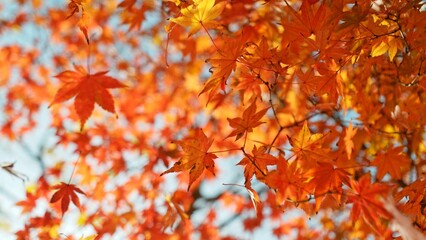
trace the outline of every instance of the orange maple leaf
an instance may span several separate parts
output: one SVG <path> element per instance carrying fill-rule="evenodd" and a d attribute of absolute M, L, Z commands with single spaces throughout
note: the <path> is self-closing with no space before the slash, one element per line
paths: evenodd
<path fill-rule="evenodd" d="M 142 24 L 146 19 L 146 13 L 149 11 L 153 10 L 154 6 L 154 2 L 152 1 L 143 1 L 142 6 L 141 4 L 140 8 L 134 6 L 136 2 L 135 0 L 131 0 L 129 1 L 125 1 L 121 2 L 118 6 L 119 7 L 125 8 L 121 16 L 123 25 L 124 24 L 128 24 L 129 26 L 128 31 L 132 30 L 133 29 L 139 30 Z"/>
<path fill-rule="evenodd" d="M 181 146 L 184 152 L 183 156 L 169 169 L 162 173 L 161 176 L 168 173 L 173 172 L 177 172 L 189 170 L 190 177 L 189 180 L 188 190 L 194 181 L 198 179 L 206 168 L 208 170 L 214 175 L 214 159 L 218 157 L 214 153 L 209 153 L 208 150 L 212 144 L 214 140 L 207 138 L 202 129 L 196 129 L 194 136 L 187 137 L 187 138 L 181 141 L 177 141 L 176 143 Z"/>
<path fill-rule="evenodd" d="M 345 149 L 347 153 L 348 159 L 350 159 L 352 154 L 352 150 L 354 149 L 354 144 L 352 140 L 352 139 L 355 135 L 357 131 L 356 127 L 355 130 L 352 125 L 352 122 L 350 122 L 350 123 L 347 129 L 346 128 L 346 133 L 344 138 L 345 148 Z"/>
<path fill-rule="evenodd" d="M 68 70 L 54 76 L 63 82 L 64 84 L 57 92 L 52 102 L 49 107 L 53 105 L 70 99 L 75 96 L 74 106 L 81 123 L 80 131 L 93 111 L 95 103 L 96 103 L 104 109 L 112 113 L 115 113 L 114 101 L 111 94 L 106 90 L 110 88 L 122 88 L 127 86 L 121 83 L 116 79 L 106 75 L 107 71 L 99 72 L 92 75 L 88 73 L 80 66 L 75 66 L 77 71 L 72 71 Z"/>
<path fill-rule="evenodd" d="M 256 179 L 263 179 L 267 174 L 267 165 L 271 165 L 276 164 L 276 158 L 271 155 L 267 153 L 267 148 L 264 146 L 257 148 L 255 144 L 252 150 L 252 155 L 246 154 L 245 153 L 245 157 L 236 165 L 244 165 L 245 167 L 244 171 L 245 181 L 245 186 L 248 187 L 251 185 L 250 181 L 253 175 L 256 175 Z"/>
<path fill-rule="evenodd" d="M 292 152 L 296 155 L 297 159 L 305 160 L 312 159 L 316 160 L 320 157 L 323 157 L 322 138 L 325 136 L 322 134 L 311 134 L 306 121 L 305 120 L 303 127 L 295 137 L 291 137 L 287 136 L 292 147 Z M 312 167 L 313 162 L 308 166 Z M 305 164 L 308 162 L 304 162 Z"/>
<path fill-rule="evenodd" d="M 256 101 L 253 101 L 251 105 L 243 112 L 243 117 L 241 118 L 239 117 L 231 119 L 229 118 L 227 119 L 229 123 L 232 128 L 236 128 L 225 138 L 233 137 L 231 136 L 236 136 L 236 140 L 237 140 L 242 137 L 245 133 L 252 132 L 254 128 L 265 122 L 261 122 L 260 119 L 265 115 L 268 108 L 263 109 L 258 112 L 256 112 Z"/>
<path fill-rule="evenodd" d="M 390 213 L 387 212 L 382 203 L 381 199 L 388 194 L 389 187 L 385 185 L 378 183 L 371 183 L 371 178 L 370 174 L 366 174 L 360 178 L 358 182 L 352 181 L 350 182 L 350 186 L 354 193 L 349 195 L 347 203 L 353 203 L 351 214 L 352 221 L 358 221 L 360 216 L 363 217 L 366 222 L 374 227 L 374 229 L 378 229 L 381 226 L 380 217 L 390 219 L 391 217 Z"/>
<path fill-rule="evenodd" d="M 321 76 L 316 76 L 316 83 L 317 85 L 316 90 L 319 95 L 327 94 L 332 102 L 336 102 L 343 91 L 342 78 L 340 74 L 341 66 L 339 65 L 333 59 L 326 62 L 322 62 L 316 63 L 314 67 L 318 72 Z"/>
<path fill-rule="evenodd" d="M 61 183 L 54 186 L 53 185 L 53 189 L 59 189 L 53 195 L 50 201 L 50 203 L 54 203 L 60 200 L 61 198 L 61 205 L 62 217 L 68 209 L 70 201 L 71 200 L 74 204 L 76 206 L 80 209 L 80 202 L 76 192 L 80 194 L 86 195 L 81 189 L 77 187 L 73 184 L 67 184 L 63 182 L 61 182 Z"/>
<path fill-rule="evenodd" d="M 409 214 L 416 215 L 421 218 L 424 213 L 424 203 L 422 204 L 426 195 L 426 180 L 422 179 L 417 179 L 417 180 L 401 190 L 401 191 L 395 194 L 395 202 L 404 202 L 404 204 L 399 205 L 400 209 L 404 211 L 404 213 Z M 406 201 L 401 201 L 404 197 Z"/>
<path fill-rule="evenodd" d="M 305 199 L 309 193 L 309 189 L 305 188 L 308 178 L 304 172 L 302 168 L 298 167 L 295 161 L 289 163 L 283 158 L 279 158 L 277 162 L 277 169 L 272 171 L 266 175 L 265 180 L 265 184 L 271 188 L 275 189 L 277 193 L 276 197 L 277 203 L 282 204 L 285 200 L 297 201 Z"/>
<path fill-rule="evenodd" d="M 32 193 L 27 191 L 26 194 L 26 198 L 23 200 L 16 203 L 16 206 L 18 206 L 22 207 L 22 213 L 27 213 L 32 212 L 30 211 L 36 207 L 36 202 L 39 197 L 36 195 Z"/>
<path fill-rule="evenodd" d="M 220 90 L 225 91 L 226 81 L 237 66 L 238 59 L 240 58 L 243 52 L 246 36 L 242 35 L 240 39 L 224 39 L 225 44 L 222 49 L 217 52 L 214 56 L 206 61 L 212 65 L 211 72 L 212 70 L 212 74 L 210 77 L 205 83 L 204 87 L 200 93 L 200 95 L 208 91 L 209 102 L 213 98 L 214 94 Z"/>
<path fill-rule="evenodd" d="M 372 165 L 377 167 L 377 179 L 382 179 L 388 172 L 392 178 L 397 179 L 402 179 L 402 174 L 407 171 L 408 171 L 410 166 L 411 162 L 402 152 L 404 146 L 401 146 L 390 149 L 384 153 L 378 154 L 371 164 Z"/>
<path fill-rule="evenodd" d="M 310 183 L 310 184 L 314 185 L 315 190 L 314 193 L 316 200 L 316 211 L 318 211 L 324 198 L 326 193 L 333 194 L 334 199 L 340 204 L 342 193 L 342 182 L 348 186 L 350 185 L 349 181 L 348 172 L 341 168 L 337 168 L 330 163 L 322 162 L 318 162 L 318 166 L 307 173 L 314 176 Z"/>
<path fill-rule="evenodd" d="M 184 27 L 190 27 L 189 37 L 190 36 L 197 32 L 203 27 L 207 32 L 207 28 L 217 27 L 217 23 L 213 20 L 218 17 L 224 9 L 227 2 L 225 1 L 219 3 L 215 5 L 215 0 L 194 0 L 193 4 L 181 10 L 181 16 L 176 18 L 171 18 L 170 20 Z"/>
<path fill-rule="evenodd" d="M 289 22 L 284 22 L 282 23 L 285 29 L 285 33 L 290 35 L 290 38 L 292 39 L 301 38 L 299 37 L 307 38 L 312 34 L 316 34 L 321 31 L 324 31 L 324 26 L 326 18 L 326 4 L 321 4 L 317 9 L 308 2 L 310 1 L 303 1 L 301 7 L 299 11 L 294 10 L 288 3 L 289 9 L 295 19 Z"/>

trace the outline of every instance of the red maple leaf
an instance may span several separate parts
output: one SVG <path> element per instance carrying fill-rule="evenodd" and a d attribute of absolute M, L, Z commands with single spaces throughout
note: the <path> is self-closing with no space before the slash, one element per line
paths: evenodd
<path fill-rule="evenodd" d="M 74 106 L 81 123 L 81 130 L 93 111 L 95 103 L 96 103 L 104 109 L 112 113 L 115 113 L 114 101 L 111 94 L 106 90 L 112 88 L 122 88 L 127 86 L 121 83 L 116 79 L 106 75 L 107 71 L 100 72 L 93 74 L 88 74 L 82 66 L 75 66 L 76 71 L 67 70 L 55 76 L 57 78 L 63 82 L 64 84 L 57 92 L 54 99 L 49 107 L 53 105 L 70 99 L 75 97 Z"/>
<path fill-rule="evenodd" d="M 53 186 L 53 189 L 59 189 L 53 195 L 50 201 L 50 203 L 54 203 L 60 200 L 61 198 L 61 207 L 62 215 L 64 215 L 66 211 L 67 211 L 69 206 L 70 200 L 74 203 L 74 205 L 80 208 L 80 202 L 76 192 L 80 194 L 86 195 L 81 189 L 77 187 L 73 184 L 67 184 L 63 182 L 60 183 L 60 184 Z"/>

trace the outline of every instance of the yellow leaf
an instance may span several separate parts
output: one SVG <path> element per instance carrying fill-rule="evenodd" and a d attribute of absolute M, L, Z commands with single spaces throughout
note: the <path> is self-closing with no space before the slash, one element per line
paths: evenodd
<path fill-rule="evenodd" d="M 220 15 L 224 8 L 227 2 L 221 2 L 215 5 L 215 0 L 194 0 L 194 4 L 187 7 L 181 10 L 181 16 L 177 18 L 172 18 L 171 21 L 176 23 L 184 27 L 190 27 L 189 37 L 190 36 L 199 31 L 202 27 L 205 28 L 215 27 L 217 25 L 213 20 Z"/>
<path fill-rule="evenodd" d="M 388 42 L 389 49 L 388 50 L 388 54 L 391 62 L 393 59 L 396 55 L 399 48 L 400 50 L 402 47 L 402 43 L 401 45 L 400 39 L 396 38 L 394 38 Z"/>
<path fill-rule="evenodd" d="M 81 236 L 79 240 L 94 240 L 97 236 L 97 234 L 94 234 L 86 237 L 85 238 L 83 234 L 82 238 Z"/>
<path fill-rule="evenodd" d="M 373 47 L 371 52 L 371 56 L 374 57 L 382 55 L 386 53 L 386 52 L 389 48 L 388 44 L 384 42 L 379 43 L 381 44 L 375 44 Z"/>
<path fill-rule="evenodd" d="M 258 194 L 255 190 L 250 187 L 246 187 L 246 191 L 247 190 L 249 194 L 253 205 L 256 213 L 257 215 L 257 207 L 260 202 L 260 199 Z"/>
<path fill-rule="evenodd" d="M 390 26 L 390 23 L 386 20 L 382 20 L 384 21 L 381 21 L 379 25 L 382 26 Z"/>
<path fill-rule="evenodd" d="M 78 226 L 84 226 L 87 222 L 88 217 L 87 214 L 84 213 L 80 214 L 80 215 L 77 222 Z"/>

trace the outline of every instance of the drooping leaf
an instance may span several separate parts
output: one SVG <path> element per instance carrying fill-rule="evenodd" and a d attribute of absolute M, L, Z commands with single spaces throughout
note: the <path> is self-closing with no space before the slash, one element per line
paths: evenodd
<path fill-rule="evenodd" d="M 184 152 L 182 157 L 169 169 L 162 173 L 161 176 L 168 173 L 185 171 L 189 170 L 189 181 L 188 190 L 194 182 L 196 180 L 200 177 L 205 168 L 213 174 L 214 174 L 214 159 L 218 157 L 214 153 L 209 153 L 208 150 L 212 144 L 214 140 L 207 138 L 202 129 L 196 129 L 194 135 L 186 138 L 187 139 L 175 142 L 181 146 Z"/>
<path fill-rule="evenodd" d="M 80 12 L 81 10 L 81 17 L 78 22 L 78 24 L 79 28 L 84 35 L 86 40 L 87 44 L 90 44 L 90 39 L 89 41 L 87 22 L 88 24 L 88 17 L 87 13 L 85 9 L 86 0 L 70 0 L 69 4 L 68 5 L 69 14 L 67 18 L 67 19 L 71 17 L 76 13 Z"/>
<path fill-rule="evenodd" d="M 258 204 L 260 204 L 260 199 L 258 194 L 252 187 L 246 186 L 246 189 L 248 192 L 254 208 L 256 213 L 257 216 L 258 207 Z"/>
<path fill-rule="evenodd" d="M 72 201 L 75 206 L 79 208 L 80 208 L 80 203 L 79 198 L 77 195 L 77 193 L 81 194 L 86 195 L 81 189 L 77 187 L 73 184 L 69 184 L 62 182 L 61 183 L 54 186 L 53 185 L 53 189 L 57 189 L 57 190 L 53 195 L 51 198 L 50 203 L 54 203 L 60 200 L 61 200 L 61 206 L 62 216 L 66 213 L 69 207 L 70 201 Z"/>
<path fill-rule="evenodd" d="M 127 87 L 116 79 L 106 75 L 107 71 L 90 74 L 85 71 L 81 66 L 75 66 L 77 71 L 73 71 L 67 70 L 55 76 L 64 83 L 60 89 L 57 92 L 54 99 L 51 103 L 49 107 L 53 105 L 70 99 L 75 97 L 74 106 L 77 113 L 80 119 L 80 129 L 83 129 L 85 123 L 92 113 L 93 112 L 95 103 L 96 103 L 104 109 L 112 113 L 115 113 L 114 101 L 111 94 L 107 90 L 107 89 Z"/>
<path fill-rule="evenodd" d="M 13 169 L 15 163 L 9 162 L 5 162 L 7 163 L 0 163 L 0 167 L 7 172 L 12 175 L 24 181 L 29 178 L 27 176 Z"/>
<path fill-rule="evenodd" d="M 95 240 L 98 235 L 96 234 L 92 234 L 94 235 L 84 236 L 84 235 L 80 237 L 80 239 L 78 240 Z"/>

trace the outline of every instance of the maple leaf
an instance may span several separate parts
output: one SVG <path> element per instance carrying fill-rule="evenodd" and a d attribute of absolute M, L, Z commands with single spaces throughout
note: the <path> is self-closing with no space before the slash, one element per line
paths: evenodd
<path fill-rule="evenodd" d="M 321 157 L 323 157 L 323 153 L 324 151 L 322 147 L 322 143 L 321 141 L 324 135 L 322 134 L 311 134 L 306 121 L 305 120 L 303 127 L 295 137 L 291 137 L 287 136 L 292 147 L 291 149 L 296 156 L 297 159 L 306 160 L 312 159 L 316 160 Z M 308 164 L 308 162 L 304 161 L 303 164 L 307 164 L 311 167 L 314 165 Z"/>
<path fill-rule="evenodd" d="M 317 212 L 324 198 L 324 194 L 328 192 L 333 193 L 338 193 L 333 195 L 340 205 L 342 189 L 342 182 L 348 186 L 349 186 L 349 176 L 348 178 L 349 173 L 343 169 L 334 167 L 332 164 L 324 162 L 318 162 L 318 166 L 306 174 L 313 175 L 313 179 L 310 182 L 310 184 L 314 185 L 315 190 L 314 193 L 316 200 L 316 210 Z"/>
<path fill-rule="evenodd" d="M 22 207 L 22 213 L 27 213 L 29 212 L 36 207 L 36 202 L 38 198 L 38 196 L 37 195 L 27 191 L 26 194 L 26 199 L 23 200 L 16 203 L 16 205 Z"/>
<path fill-rule="evenodd" d="M 398 49 L 401 50 L 403 49 L 403 45 L 401 39 L 394 37 L 389 40 L 390 37 L 388 37 L 388 44 L 389 46 L 388 53 L 390 61 L 394 61 L 393 60 L 396 55 L 398 51 Z"/>
<path fill-rule="evenodd" d="M 174 223 L 178 220 L 177 216 L 179 216 L 182 221 L 185 222 L 189 219 L 189 217 L 187 213 L 185 213 L 184 209 L 177 203 L 175 198 L 167 195 L 165 198 L 167 206 L 167 211 L 163 218 L 164 223 L 163 230 L 164 230 L 170 227 L 172 230 Z"/>
<path fill-rule="evenodd" d="M 227 119 L 229 123 L 232 128 L 236 128 L 225 138 L 233 137 L 231 136 L 236 136 L 236 141 L 240 138 L 246 133 L 252 132 L 254 128 L 265 122 L 261 122 L 260 120 L 265 114 L 268 109 L 268 108 L 263 109 L 258 112 L 256 112 L 256 101 L 253 101 L 251 105 L 243 112 L 243 116 L 242 118 L 238 117 L 233 119 L 227 118 Z"/>
<path fill-rule="evenodd" d="M 380 42 L 379 42 L 372 47 L 371 56 L 374 57 L 379 56 L 384 54 L 388 51 L 389 47 L 389 45 L 382 41 Z"/>
<path fill-rule="evenodd" d="M 309 193 L 305 186 L 308 180 L 304 173 L 302 168 L 298 167 L 296 162 L 294 161 L 290 163 L 283 158 L 279 158 L 277 162 L 277 169 L 272 171 L 266 175 L 265 180 L 264 179 L 265 184 L 271 188 L 276 189 L 277 193 L 276 200 L 279 204 L 289 199 L 295 201 L 301 200 L 305 198 Z"/>
<path fill-rule="evenodd" d="M 60 200 L 61 200 L 61 205 L 62 217 L 68 209 L 70 201 L 71 200 L 74 204 L 76 207 L 80 208 L 80 202 L 78 197 L 76 193 L 86 195 L 81 189 L 77 187 L 73 184 L 67 184 L 63 182 L 61 182 L 61 183 L 54 186 L 53 185 L 53 189 L 59 189 L 53 195 L 50 201 L 50 203 L 54 203 Z"/>
<path fill-rule="evenodd" d="M 388 194 L 389 187 L 385 185 L 378 183 L 371 183 L 371 178 L 370 174 L 366 174 L 360 178 L 358 182 L 352 181 L 350 182 L 350 186 L 354 193 L 349 195 L 347 203 L 353 203 L 351 214 L 352 221 L 358 221 L 361 215 L 367 223 L 378 229 L 380 225 L 380 217 L 390 219 L 391 215 L 387 212 L 382 203 L 381 198 Z"/>
<path fill-rule="evenodd" d="M 257 179 L 263 179 L 267 174 L 267 166 L 272 165 L 276 163 L 276 158 L 271 155 L 267 153 L 267 148 L 264 146 L 257 148 L 255 144 L 252 150 L 252 155 L 246 154 L 245 153 L 245 157 L 236 165 L 245 165 L 244 171 L 245 183 L 246 187 L 250 187 L 250 181 L 253 175 L 256 175 Z"/>
<path fill-rule="evenodd" d="M 361 6 L 361 5 L 356 3 L 350 10 L 343 13 L 343 17 L 337 29 L 339 31 L 347 28 L 352 29 L 360 25 L 361 22 L 364 21 L 369 11 L 371 6 L 363 4 L 365 5 Z"/>
<path fill-rule="evenodd" d="M 194 0 L 193 4 L 181 10 L 181 16 L 176 18 L 171 18 L 170 20 L 184 27 L 190 27 L 190 31 L 188 37 L 199 31 L 203 27 L 206 31 L 208 27 L 209 28 L 216 27 L 217 25 L 214 20 L 214 19 L 218 17 L 224 9 L 227 2 L 225 1 L 219 3 L 215 5 L 215 0 Z"/>
<path fill-rule="evenodd" d="M 77 71 L 73 71 L 67 70 L 55 76 L 64 83 L 60 89 L 57 92 L 52 103 L 48 106 L 50 107 L 55 104 L 71 99 L 75 96 L 74 106 L 78 116 L 79 116 L 81 125 L 80 130 L 81 130 L 93 111 L 95 103 L 96 103 L 108 112 L 115 113 L 114 101 L 111 94 L 106 89 L 120 88 L 127 87 L 116 79 L 106 75 L 107 71 L 99 72 L 92 75 L 88 73 L 80 66 L 75 66 Z"/>
<path fill-rule="evenodd" d="M 128 29 L 129 31 L 133 29 L 139 30 L 143 22 L 145 21 L 146 17 L 146 13 L 154 8 L 154 2 L 152 1 L 144 1 L 141 6 L 140 8 L 135 8 L 133 7 L 137 1 L 133 0 L 129 0 L 131 1 L 124 1 L 119 4 L 118 7 L 121 7 L 126 8 L 121 15 L 123 24 L 129 24 L 129 28 Z"/>
<path fill-rule="evenodd" d="M 426 180 L 422 179 L 417 179 L 417 180 L 401 190 L 401 191 L 395 194 L 395 198 L 396 202 L 400 202 L 403 198 L 406 198 L 406 203 L 400 206 L 401 209 L 407 214 L 420 216 L 423 215 L 424 211 L 424 204 L 422 207 L 422 202 L 424 202 L 424 199 L 426 195 Z"/>
<path fill-rule="evenodd" d="M 340 74 L 341 72 L 341 66 L 337 64 L 334 60 L 327 62 L 320 62 L 315 65 L 315 68 L 321 76 L 316 76 L 316 81 L 317 85 L 316 90 L 320 95 L 327 94 L 332 102 L 337 102 L 339 95 L 341 95 L 343 91 L 342 78 Z"/>
<path fill-rule="evenodd" d="M 187 138 L 181 141 L 177 141 L 176 143 L 181 146 L 184 152 L 183 156 L 169 169 L 162 173 L 161 172 L 161 176 L 165 174 L 173 172 L 177 172 L 189 170 L 190 175 L 188 189 L 189 190 L 191 185 L 199 178 L 205 169 L 209 170 L 214 176 L 214 159 L 218 157 L 214 154 L 208 152 L 208 150 L 212 144 L 214 140 L 207 138 L 202 129 L 196 129 L 194 136 L 187 137 Z"/>
<path fill-rule="evenodd" d="M 300 14 L 289 5 L 289 10 L 295 19 L 289 22 L 282 22 L 283 27 L 284 26 L 286 34 L 288 34 L 290 39 L 294 39 L 302 37 L 307 38 L 311 34 L 315 34 L 320 31 L 324 31 L 323 25 L 325 24 L 326 10 L 325 4 L 321 4 L 321 5 L 314 13 L 314 9 L 307 1 L 303 1 L 300 10 Z"/>
<path fill-rule="evenodd" d="M 410 166 L 411 162 L 402 152 L 404 146 L 400 146 L 398 147 L 392 148 L 383 153 L 378 154 L 371 164 L 372 165 L 377 167 L 377 179 L 383 179 L 386 173 L 389 173 L 393 179 L 402 179 L 402 174 L 408 170 Z"/>
<path fill-rule="evenodd" d="M 355 130 L 352 125 L 352 122 L 350 122 L 350 123 L 347 129 L 346 128 L 346 133 L 344 138 L 345 148 L 349 160 L 351 157 L 352 151 L 354 147 L 354 143 L 353 143 L 352 139 L 356 133 L 357 131 L 356 127 Z"/>
<path fill-rule="evenodd" d="M 219 90 L 225 91 L 226 82 L 229 77 L 236 67 L 239 59 L 244 49 L 243 45 L 246 37 L 242 34 L 240 39 L 226 39 L 225 44 L 222 49 L 217 52 L 214 56 L 206 61 L 212 65 L 212 74 L 209 79 L 205 82 L 205 86 L 200 93 L 200 95 L 206 92 L 209 92 L 209 101 L 213 98 L 214 94 Z"/>

